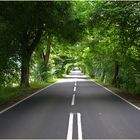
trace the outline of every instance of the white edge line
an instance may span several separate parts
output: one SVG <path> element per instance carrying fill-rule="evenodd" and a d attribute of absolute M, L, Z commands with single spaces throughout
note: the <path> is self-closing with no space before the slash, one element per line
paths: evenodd
<path fill-rule="evenodd" d="M 83 139 L 82 136 L 82 131 L 81 118 L 81 114 L 79 113 L 77 113 L 77 120 L 78 132 L 78 140 L 82 140 Z"/>
<path fill-rule="evenodd" d="M 67 140 L 72 140 L 73 132 L 73 118 L 74 114 L 72 113 L 70 113 L 69 118 L 68 130 L 67 135 Z"/>
<path fill-rule="evenodd" d="M 139 110 L 140 110 L 140 108 L 127 100 L 118 95 L 114 92 L 105 87 L 94 81 L 90 80 L 93 82 L 95 82 L 95 83 L 108 91 L 118 97 L 132 106 Z"/>
<path fill-rule="evenodd" d="M 10 106 L 6 108 L 1 111 L 0 110 L 0 114 L 4 113 L 5 112 L 19 104 L 24 101 L 33 96 L 46 89 L 52 86 L 58 82 L 57 80 L 56 82 L 42 89 L 35 92 L 27 97 L 25 97 L 25 98 Z"/>
<path fill-rule="evenodd" d="M 74 87 L 74 93 L 76 91 L 76 87 Z"/>
<path fill-rule="evenodd" d="M 75 105 L 75 94 L 73 94 L 72 99 L 71 105 L 73 105 L 71 106 Z"/>

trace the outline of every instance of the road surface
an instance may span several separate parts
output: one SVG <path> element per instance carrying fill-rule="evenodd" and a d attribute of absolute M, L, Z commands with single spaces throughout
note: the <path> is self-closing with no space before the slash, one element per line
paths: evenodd
<path fill-rule="evenodd" d="M 99 85 L 89 80 L 80 73 L 80 71 L 73 71 L 70 75 L 51 86 L 45 89 L 4 112 L 1 112 L 0 117 L 0 139 L 9 138 L 28 139 L 30 138 L 35 139 L 39 138 L 40 139 L 97 139 L 136 139 L 134 138 L 140 139 L 140 110 L 131 105 L 113 94 Z"/>

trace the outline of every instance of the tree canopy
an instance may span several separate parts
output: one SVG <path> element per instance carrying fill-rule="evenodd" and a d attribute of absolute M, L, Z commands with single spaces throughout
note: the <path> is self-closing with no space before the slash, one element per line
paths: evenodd
<path fill-rule="evenodd" d="M 23 87 L 30 86 L 30 81 L 47 81 L 48 78 L 53 76 L 60 77 L 65 73 L 69 73 L 72 68 L 76 66 L 80 67 L 83 73 L 90 75 L 92 77 L 102 80 L 103 82 L 112 84 L 117 87 L 127 90 L 134 93 L 139 93 L 140 89 L 140 13 L 140 2 L 136 1 L 68 1 L 50 1 L 45 2 L 42 1 L 38 2 L 0 2 L 0 81 L 0 86 L 8 86 L 14 83 L 18 84 Z"/>

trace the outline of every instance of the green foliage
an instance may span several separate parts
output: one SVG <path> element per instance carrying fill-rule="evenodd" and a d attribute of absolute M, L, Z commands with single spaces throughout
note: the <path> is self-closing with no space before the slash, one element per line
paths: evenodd
<path fill-rule="evenodd" d="M 19 60 L 15 60 L 14 63 L 21 66 L 21 80 L 20 85 L 23 86 L 29 86 L 30 64 L 30 60 L 31 62 L 32 55 L 37 47 L 40 43 L 44 36 L 46 37 L 46 35 L 50 36 L 54 36 L 60 40 L 61 41 L 65 42 L 74 43 L 81 38 L 82 26 L 81 24 L 80 26 L 80 20 L 75 15 L 73 12 L 71 2 L 59 2 L 56 1 L 52 2 L 27 2 L 29 3 L 23 2 L 0 2 L 0 11 L 2 11 L 0 14 L 0 20 L 2 21 L 0 27 L 0 33 L 2 36 L 4 35 L 2 42 L 0 46 L 2 46 L 1 52 L 2 56 L 0 56 L 1 59 L 5 54 L 5 62 L 0 65 L 1 69 L 3 70 L 0 75 L 5 75 L 7 70 L 8 70 L 8 64 L 4 65 L 11 59 L 12 55 L 13 57 L 18 56 Z M 46 66 L 41 61 L 39 68 L 41 75 L 41 77 L 44 81 L 46 79 L 46 75 L 48 75 L 47 70 L 47 65 L 49 58 L 49 56 L 46 61 Z M 1 81 L 1 86 L 5 80 L 3 77 L 0 81 Z M 4 48 L 6 44 L 6 48 L 11 49 L 11 51 Z M 47 37 L 46 39 L 47 43 L 48 43 Z M 11 68 L 9 71 L 11 72 Z M 10 53 L 10 55 L 7 54 Z"/>
<path fill-rule="evenodd" d="M 14 81 L 18 80 L 18 76 L 19 68 L 17 63 L 19 60 L 18 54 L 17 56 L 16 53 L 18 51 L 16 41 L 15 43 L 14 38 L 11 32 L 13 32 L 13 30 L 9 23 L 2 18 L 0 16 L 0 24 L 1 22 L 0 27 L 0 85 L 7 86 L 5 85 L 12 84 Z M 6 27 L 8 26 L 9 28 Z"/>
<path fill-rule="evenodd" d="M 84 1 L 62 2 L 55 1 L 51 2 L 0 2 L 0 10 L 2 11 L 0 14 L 0 86 L 6 86 L 19 83 L 21 73 L 21 83 L 26 86 L 28 86 L 29 82 L 45 82 L 52 77 L 61 77 L 65 72 L 67 75 L 74 66 L 80 67 L 83 73 L 88 74 L 94 78 L 100 78 L 103 82 L 112 84 L 118 87 L 134 93 L 140 93 L 140 46 L 140 2 L 136 1 L 124 1 L 126 2 L 118 1 Z"/>
<path fill-rule="evenodd" d="M 95 4 L 89 22 L 89 32 L 92 38 L 89 44 L 89 50 L 87 53 L 87 61 L 84 63 L 87 64 L 88 69 L 92 69 L 92 72 L 94 72 L 96 77 L 100 77 L 104 82 L 112 83 L 116 86 L 127 90 L 131 92 L 136 93 L 140 92 L 139 80 L 140 71 L 138 63 L 139 63 L 139 39 L 140 35 L 139 24 L 140 23 L 139 19 L 140 3 L 138 2 L 122 2 L 116 1 L 118 2 L 99 2 Z M 92 59 L 88 59 L 89 55 Z"/>
<path fill-rule="evenodd" d="M 31 88 L 27 88 L 13 87 L 1 87 L 0 90 L 0 105 L 3 104 L 8 101 L 17 96 L 21 94 L 24 94 L 31 91 L 32 89 Z"/>
<path fill-rule="evenodd" d="M 65 67 L 65 72 L 67 75 L 70 74 L 71 70 L 74 68 L 74 64 L 72 63 L 68 63 Z"/>
<path fill-rule="evenodd" d="M 52 84 L 58 80 L 56 79 L 48 79 L 48 81 L 46 82 L 32 82 L 31 84 L 32 88 L 30 87 L 26 88 L 16 87 L 0 87 L 0 105 L 1 105 L 9 101 L 11 101 L 15 98 L 19 98 L 21 96 L 26 96 L 26 94 L 28 95 L 33 93 L 35 90 L 36 89 L 38 89 L 46 87 Z"/>

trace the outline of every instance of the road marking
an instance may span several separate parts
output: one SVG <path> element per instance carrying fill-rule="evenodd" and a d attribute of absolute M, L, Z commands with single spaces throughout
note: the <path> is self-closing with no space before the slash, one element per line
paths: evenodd
<path fill-rule="evenodd" d="M 73 94 L 72 99 L 71 105 L 73 105 L 71 106 L 75 105 L 75 94 Z"/>
<path fill-rule="evenodd" d="M 81 118 L 81 114 L 79 113 L 77 113 L 77 120 L 78 132 L 78 140 L 82 140 L 83 139 L 82 136 L 82 131 Z"/>
<path fill-rule="evenodd" d="M 132 103 L 123 98 L 114 92 L 103 86 L 98 83 L 95 82 L 95 83 L 108 91 L 118 97 L 132 106 L 139 110 L 140 110 L 140 108 L 135 105 Z M 93 82 L 92 79 L 91 81 Z"/>
<path fill-rule="evenodd" d="M 76 90 L 76 86 L 74 86 L 74 93 Z"/>
<path fill-rule="evenodd" d="M 73 136 L 73 125 L 74 115 L 77 115 L 77 120 L 78 134 L 78 140 L 83 140 L 82 134 L 82 130 L 81 119 L 81 115 L 78 111 L 77 113 L 70 113 L 69 118 L 68 129 L 67 136 L 67 140 L 72 140 Z"/>
<path fill-rule="evenodd" d="M 67 140 L 72 140 L 73 132 L 73 118 L 74 114 L 72 113 L 70 113 L 69 118 L 68 130 L 67 135 Z"/>
<path fill-rule="evenodd" d="M 37 91 L 29 96 L 25 98 L 10 106 L 1 111 L 0 110 L 0 114 L 4 113 L 5 112 L 19 104 L 24 101 L 33 96 L 46 89 L 52 86 L 58 82 L 56 82 L 50 85 L 49 86 Z"/>
<path fill-rule="evenodd" d="M 75 82 L 75 87 L 77 84 L 75 80 Z"/>

